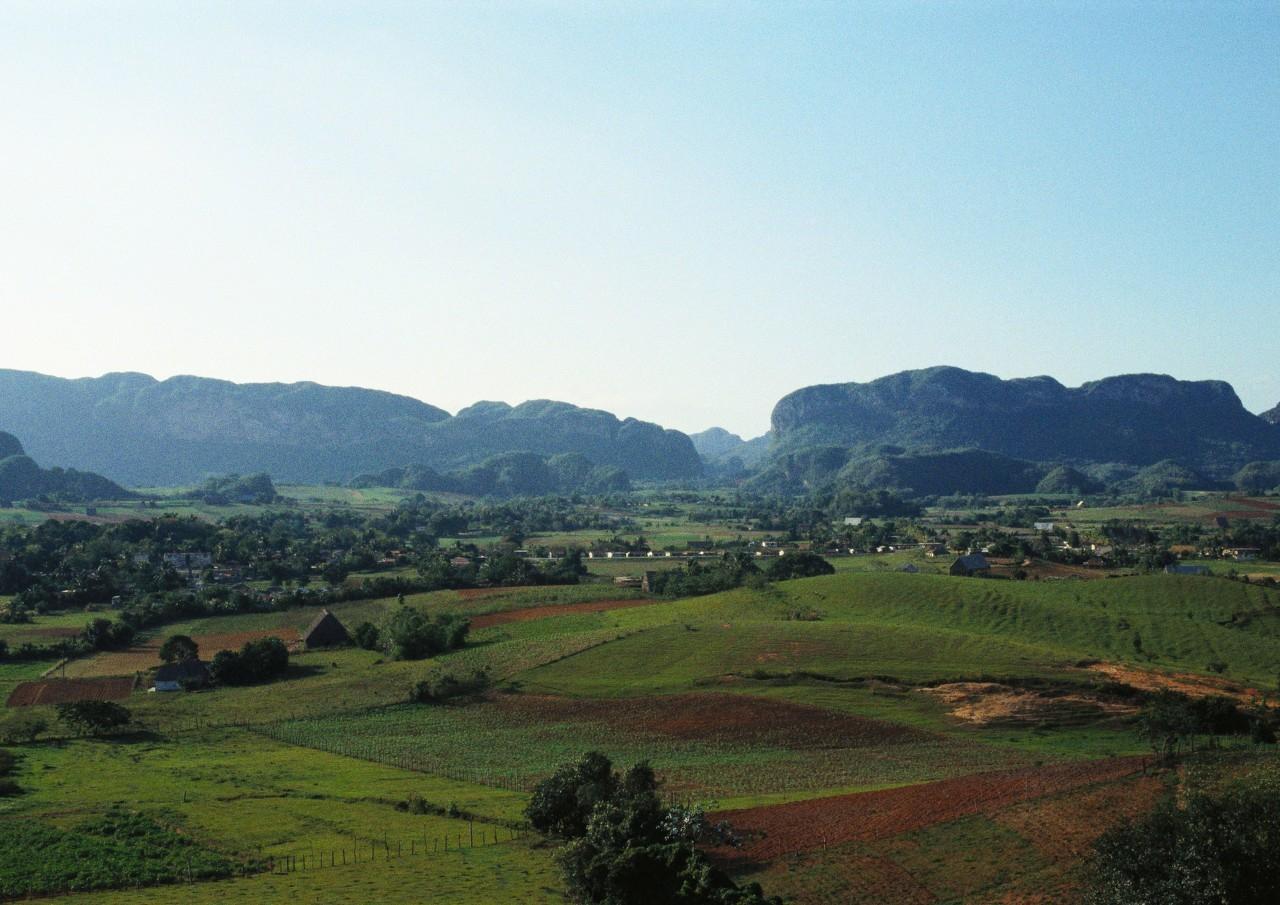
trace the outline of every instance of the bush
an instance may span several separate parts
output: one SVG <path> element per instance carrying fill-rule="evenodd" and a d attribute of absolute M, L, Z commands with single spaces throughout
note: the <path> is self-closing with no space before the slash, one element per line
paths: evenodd
<path fill-rule="evenodd" d="M 488 672 L 482 668 L 460 677 L 449 672 L 417 683 L 411 691 L 410 700 L 415 703 L 440 703 L 459 698 L 481 694 L 490 687 L 491 681 Z"/>
<path fill-rule="evenodd" d="M 357 646 L 366 650 L 378 650 L 381 638 L 379 628 L 370 622 L 366 621 L 355 628 L 353 638 Z"/>
<path fill-rule="evenodd" d="M 49 728 L 48 721 L 39 715 L 28 713 L 22 713 L 7 721 L 0 729 L 0 741 L 6 744 L 30 743 Z"/>
<path fill-rule="evenodd" d="M 188 636 L 179 634 L 170 636 L 161 646 L 159 652 L 159 659 L 166 663 L 174 663 L 198 659 L 199 648 L 196 642 Z"/>

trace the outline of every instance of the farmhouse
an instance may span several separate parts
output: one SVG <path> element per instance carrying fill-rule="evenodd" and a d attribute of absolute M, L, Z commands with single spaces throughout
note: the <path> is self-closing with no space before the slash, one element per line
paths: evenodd
<path fill-rule="evenodd" d="M 1256 560 L 1261 552 L 1260 548 L 1248 547 L 1238 547 L 1236 548 L 1228 548 L 1223 550 L 1224 557 L 1234 559 L 1238 561 L 1249 561 Z"/>
<path fill-rule="evenodd" d="M 951 566 L 949 570 L 949 575 L 969 577 L 989 574 L 991 566 L 986 556 L 980 553 L 973 553 L 958 558 Z"/>
<path fill-rule="evenodd" d="M 853 527 L 857 527 L 863 525 L 864 517 L 845 517 L 842 523 L 846 526 Z"/>
<path fill-rule="evenodd" d="M 1051 521 L 1038 521 L 1033 523 L 1034 530 L 1038 532 L 1052 532 L 1054 529 L 1055 523 Z"/>
<path fill-rule="evenodd" d="M 207 666 L 199 659 L 189 659 L 179 662 L 162 666 L 155 673 L 152 690 L 159 692 L 174 692 L 182 689 L 207 684 L 209 677 Z"/>
<path fill-rule="evenodd" d="M 350 637 L 346 629 L 336 617 L 324 608 L 301 635 L 302 642 L 308 649 L 343 646 L 351 643 Z"/>

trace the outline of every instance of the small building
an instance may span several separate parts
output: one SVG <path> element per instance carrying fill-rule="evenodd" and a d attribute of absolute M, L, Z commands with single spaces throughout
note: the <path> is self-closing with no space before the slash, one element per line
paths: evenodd
<path fill-rule="evenodd" d="M 644 572 L 641 584 L 641 589 L 646 593 L 653 593 L 654 588 L 658 574 L 656 571 L 649 570 Z"/>
<path fill-rule="evenodd" d="M 349 645 L 351 641 L 349 634 L 339 620 L 327 609 L 323 609 L 301 635 L 301 639 L 305 647 L 309 649 L 344 646 Z"/>
<path fill-rule="evenodd" d="M 158 692 L 174 692 L 207 684 L 209 680 L 209 673 L 205 663 L 197 659 L 189 659 L 183 661 L 162 666 L 155 673 L 152 690 Z"/>
<path fill-rule="evenodd" d="M 1210 569 L 1206 566 L 1201 565 L 1179 564 L 1170 564 L 1165 567 L 1164 571 L 1166 574 L 1179 575 L 1193 575 L 1206 576 L 1211 575 Z"/>
<path fill-rule="evenodd" d="M 849 527 L 857 527 L 862 525 L 864 521 L 864 517 L 845 517 L 843 520 L 843 525 Z"/>
<path fill-rule="evenodd" d="M 899 571 L 904 573 L 915 574 L 920 571 L 918 566 L 913 563 L 907 563 L 900 568 Z"/>
<path fill-rule="evenodd" d="M 1038 521 L 1033 523 L 1034 530 L 1038 532 L 1052 532 L 1055 527 L 1055 523 L 1051 521 Z"/>
<path fill-rule="evenodd" d="M 1252 561 L 1258 559 L 1261 552 L 1260 548 L 1249 547 L 1225 548 L 1222 554 L 1226 557 L 1234 559 L 1238 561 Z"/>
<path fill-rule="evenodd" d="M 208 552 L 170 552 L 163 555 L 163 563 L 176 571 L 190 572 L 203 570 L 212 566 L 212 554 Z"/>
<path fill-rule="evenodd" d="M 970 577 L 990 574 L 991 565 L 986 556 L 980 553 L 972 553 L 960 557 L 950 566 L 949 575 L 956 576 Z"/>
<path fill-rule="evenodd" d="M 619 587 L 632 587 L 643 588 L 644 582 L 642 578 L 635 576 L 618 576 L 613 579 L 614 586 Z"/>
<path fill-rule="evenodd" d="M 463 569 L 469 567 L 473 562 L 467 557 L 458 555 L 460 556 L 455 556 L 450 559 L 450 565 L 456 569 Z"/>

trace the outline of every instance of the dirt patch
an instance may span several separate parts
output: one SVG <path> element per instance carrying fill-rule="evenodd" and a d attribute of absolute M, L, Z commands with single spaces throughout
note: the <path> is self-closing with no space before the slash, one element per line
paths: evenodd
<path fill-rule="evenodd" d="M 1040 723 L 1046 721 L 1061 723 L 1086 723 L 1105 718 L 1131 715 L 1137 712 L 1136 705 L 1079 692 L 1049 693 L 1037 690 L 1018 688 L 996 683 L 967 682 L 946 684 L 920 690 L 947 705 L 952 716 L 967 722 L 982 725 L 993 723 Z"/>
<path fill-rule="evenodd" d="M 788 854 L 853 841 L 874 841 L 979 813 L 989 813 L 1022 802 L 1128 776 L 1141 768 L 1142 758 L 1117 758 L 980 774 L 895 789 L 847 795 L 713 814 L 713 820 L 727 820 L 749 840 L 741 849 L 716 851 L 725 861 L 746 864 L 767 862 Z"/>
<path fill-rule="evenodd" d="M 18 707 L 40 705 L 49 705 L 88 700 L 102 701 L 121 700 L 128 698 L 132 693 L 134 681 L 131 677 L 84 679 L 49 679 L 21 683 L 12 691 L 6 703 L 8 707 Z"/>
<path fill-rule="evenodd" d="M 881 747 L 887 744 L 907 745 L 934 738 L 927 733 L 894 724 L 811 706 L 745 695 L 717 692 L 606 700 L 574 699 L 551 696 L 513 695 L 498 697 L 499 705 L 528 720 L 555 722 L 587 722 L 603 724 L 624 731 L 638 731 L 680 739 L 710 741 L 732 745 L 749 743 L 791 749 Z"/>
<path fill-rule="evenodd" d="M 1249 704 L 1260 704 L 1263 696 L 1255 689 L 1225 679 L 1185 673 L 1165 673 L 1114 663 L 1102 662 L 1086 667 L 1089 671 L 1140 690 L 1152 692 L 1164 690 L 1172 690 L 1193 697 L 1221 696 Z"/>
<path fill-rule="evenodd" d="M 509 623 L 528 621 L 567 615 L 597 613 L 617 609 L 651 605 L 662 601 L 640 598 L 594 601 L 570 604 L 558 604 L 530 607 L 486 614 L 470 617 L 471 627 L 476 630 Z"/>
<path fill-rule="evenodd" d="M 1165 793 L 1167 787 L 1162 779 L 1154 776 L 1139 776 L 1125 781 L 1105 784 L 1080 792 L 1020 804 L 993 816 L 996 822 L 1016 832 L 1028 841 L 1042 857 L 1052 862 L 1074 861 L 1084 857 L 1090 852 L 1093 843 L 1105 830 L 1124 819 L 1136 817 L 1151 810 Z"/>

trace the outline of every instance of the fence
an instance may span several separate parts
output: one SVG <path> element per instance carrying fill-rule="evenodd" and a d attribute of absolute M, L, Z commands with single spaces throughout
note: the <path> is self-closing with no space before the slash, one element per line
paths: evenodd
<path fill-rule="evenodd" d="M 525 838 L 528 832 L 520 828 L 486 824 L 477 829 L 474 821 L 469 821 L 468 830 L 438 835 L 425 833 L 405 839 L 391 840 L 386 836 L 381 840 L 352 840 L 352 847 L 309 848 L 306 854 L 289 854 L 259 855 L 268 872 L 279 875 L 328 869 L 350 865 L 394 862 L 403 858 L 440 856 L 446 853 L 510 843 Z"/>

